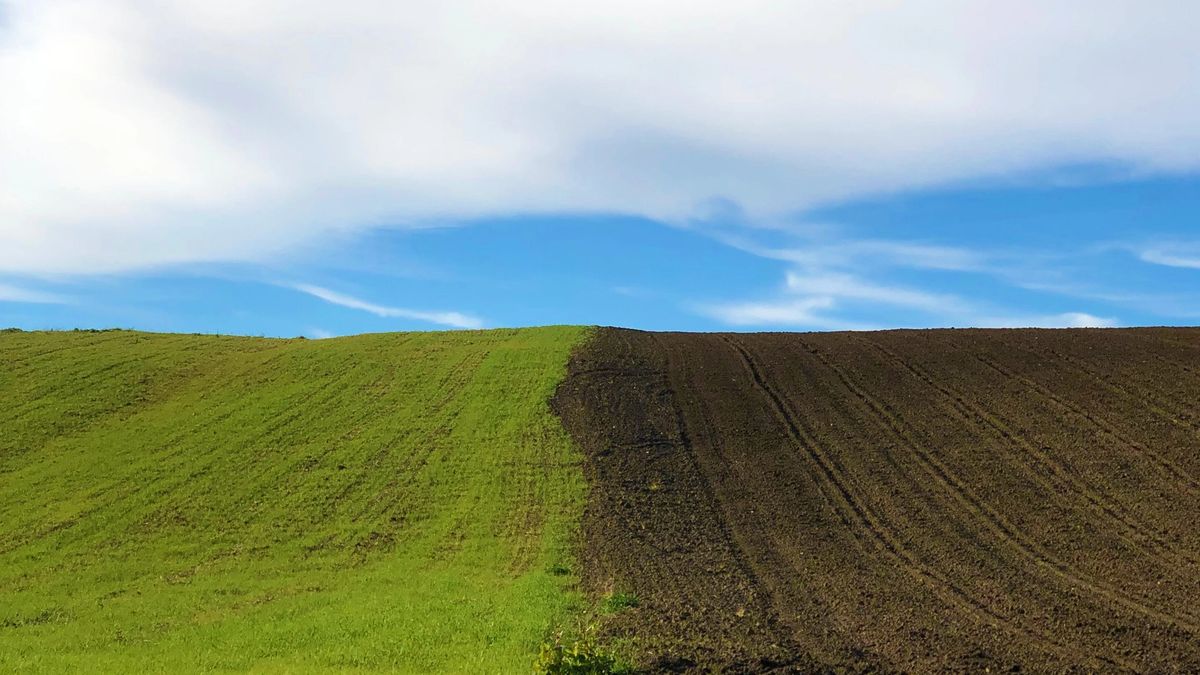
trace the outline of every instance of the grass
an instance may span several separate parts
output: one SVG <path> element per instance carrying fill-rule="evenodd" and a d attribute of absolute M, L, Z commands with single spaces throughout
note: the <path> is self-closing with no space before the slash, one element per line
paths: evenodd
<path fill-rule="evenodd" d="M 614 592 L 606 597 L 603 602 L 601 610 L 605 613 L 614 613 L 619 612 L 625 609 L 636 608 L 640 603 L 638 596 L 632 593 L 618 592 Z"/>
<path fill-rule="evenodd" d="M 0 341 L 0 671 L 364 671 L 527 672 L 546 636 L 578 604 L 569 545 L 582 508 L 584 485 L 578 458 L 546 402 L 586 329 L 557 327 L 544 329 L 371 335 L 318 341 L 133 333 L 3 333 Z"/>
<path fill-rule="evenodd" d="M 557 631 L 541 646 L 535 666 L 535 672 L 544 675 L 614 675 L 633 672 L 633 667 L 618 657 L 611 649 L 601 645 L 596 638 L 596 624 L 590 624 L 572 638 L 563 631 Z"/>

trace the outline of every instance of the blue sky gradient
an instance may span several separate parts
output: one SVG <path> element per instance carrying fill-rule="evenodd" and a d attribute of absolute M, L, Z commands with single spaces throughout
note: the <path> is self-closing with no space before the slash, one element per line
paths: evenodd
<path fill-rule="evenodd" d="M 11 280 L 56 302 L 0 302 L 0 324 L 30 329 L 125 327 L 145 330 L 317 337 L 379 331 L 562 324 L 616 325 L 657 330 L 820 330 L 947 326 L 1195 325 L 1200 321 L 1200 178 L 1191 175 L 1145 179 L 1106 179 L 1051 186 L 1040 180 L 913 193 L 840 204 L 766 226 L 743 221 L 734 210 L 682 226 L 613 215 L 512 217 L 417 229 L 384 227 L 328 240 L 271 263 L 184 266 L 180 269 L 62 280 Z M 430 313 L 454 311 L 479 322 L 464 326 L 434 318 L 385 315 L 391 309 Z M 345 306 L 297 289 L 316 287 L 369 306 Z M 779 316 L 738 317 L 737 309 L 773 307 Z"/>

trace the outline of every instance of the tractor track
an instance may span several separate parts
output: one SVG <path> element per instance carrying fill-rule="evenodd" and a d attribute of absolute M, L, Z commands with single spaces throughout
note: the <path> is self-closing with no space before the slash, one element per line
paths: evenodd
<path fill-rule="evenodd" d="M 1038 339 L 1038 350 L 1059 350 L 1059 340 L 1096 347 L 1128 369 L 1163 361 L 1121 351 L 1127 345 L 1171 350 L 1170 361 L 1181 360 L 1178 342 L 1160 332 L 1141 341 L 1121 340 L 1121 331 L 995 331 L 982 343 L 978 331 L 729 335 L 661 333 L 602 328 L 575 356 L 552 404 L 585 454 L 585 473 L 593 488 L 583 521 L 583 586 L 593 598 L 618 589 L 636 592 L 643 603 L 603 622 L 606 635 L 624 638 L 649 671 L 804 672 L 1190 672 L 1200 669 L 1200 589 L 1193 583 L 1200 550 L 1193 537 L 1171 537 L 1181 516 L 1138 499 L 1149 486 L 1098 473 L 1083 437 L 1102 442 L 1104 455 L 1144 464 L 1164 494 L 1190 495 L 1192 476 L 1164 455 L 1154 428 L 1125 422 L 1126 387 L 1117 411 L 1090 397 L 1099 381 L 1095 371 L 1050 386 L 1012 366 L 1025 338 Z M 1144 414 L 1157 418 L 1162 397 L 1143 401 Z M 1078 359 L 1041 356 L 1078 372 Z M 1200 368 L 1200 348 L 1193 363 L 1180 363 L 1189 371 Z M 1039 514 L 1052 514 L 1062 522 L 1038 522 Z M 1033 405 L 1037 416 L 1012 417 Z M 1200 383 L 1172 382 L 1181 392 Z"/>

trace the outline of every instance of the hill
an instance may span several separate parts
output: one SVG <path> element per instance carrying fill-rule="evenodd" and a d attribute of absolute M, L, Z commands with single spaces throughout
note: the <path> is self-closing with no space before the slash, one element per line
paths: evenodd
<path fill-rule="evenodd" d="M 587 455 L 586 472 L 591 488 L 583 523 L 583 583 L 594 596 L 617 589 L 640 602 L 606 622 L 608 636 L 631 636 L 640 661 L 653 670 L 963 672 L 1198 672 L 1200 664 L 1200 329 L 1070 330 L 955 330 L 806 334 L 659 334 L 609 329 L 578 351 L 553 404 Z"/>
<path fill-rule="evenodd" d="M 870 333 L 690 334 L 560 327 L 539 329 L 369 335 L 318 341 L 106 332 L 0 332 L 0 671 L 528 672 L 539 647 L 555 629 L 595 622 L 600 646 L 651 671 L 816 672 L 1197 672 L 1200 660 L 1200 329 L 886 331 Z"/>
<path fill-rule="evenodd" d="M 546 404 L 585 328 L 370 335 L 318 341 L 111 332 L 0 333 L 0 671 L 134 672 L 379 670 L 527 671 L 539 643 L 574 602 L 569 544 L 585 495 L 578 458 Z"/>

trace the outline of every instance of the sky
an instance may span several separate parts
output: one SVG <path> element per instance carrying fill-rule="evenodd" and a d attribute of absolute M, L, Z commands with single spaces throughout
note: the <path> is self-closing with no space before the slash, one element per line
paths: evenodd
<path fill-rule="evenodd" d="M 278 0 L 0 0 L 0 326 L 40 329 L 125 327 L 145 330 L 320 337 L 380 331 L 597 323 L 660 330 L 826 330 L 937 327 L 1200 325 L 1200 21 L 1191 1 L 960 0 L 745 2 L 409 2 Z"/>

